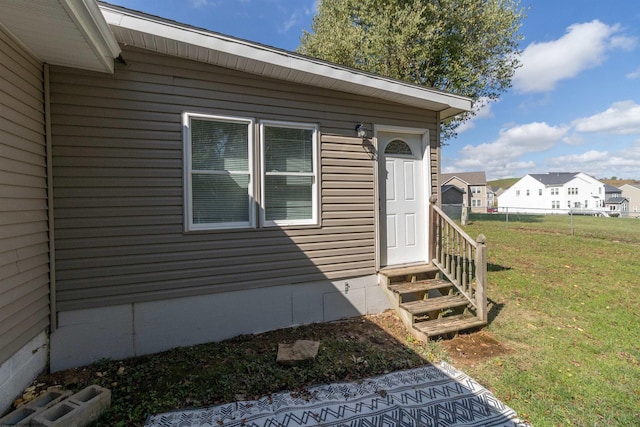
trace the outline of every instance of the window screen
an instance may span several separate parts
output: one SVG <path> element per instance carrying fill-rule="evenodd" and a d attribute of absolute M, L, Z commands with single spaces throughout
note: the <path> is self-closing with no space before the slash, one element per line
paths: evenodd
<path fill-rule="evenodd" d="M 195 229 L 210 228 L 219 228 L 235 226 L 249 226 L 251 221 L 250 194 L 251 168 L 251 158 L 249 150 L 250 126 L 252 121 L 240 121 L 211 118 L 189 117 L 190 163 L 190 185 L 189 189 L 190 223 Z"/>
<path fill-rule="evenodd" d="M 316 222 L 317 199 L 316 192 L 317 180 L 316 127 L 291 127 L 283 125 L 269 123 L 262 126 L 262 143 L 264 160 L 263 191 L 263 220 L 270 223 L 283 224 L 303 224 Z"/>

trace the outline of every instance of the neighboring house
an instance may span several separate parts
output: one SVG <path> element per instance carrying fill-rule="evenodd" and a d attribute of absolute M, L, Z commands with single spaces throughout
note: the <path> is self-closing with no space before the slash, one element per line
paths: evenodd
<path fill-rule="evenodd" d="M 464 201 L 466 194 L 464 190 L 454 185 L 443 185 L 441 188 L 441 206 L 444 212 L 451 218 L 461 219 L 462 209 L 464 205 Z"/>
<path fill-rule="evenodd" d="M 629 217 L 628 207 L 629 203 L 628 199 L 621 197 L 611 197 L 605 201 L 605 208 L 609 216 Z"/>
<path fill-rule="evenodd" d="M 589 213 L 596 213 L 604 211 L 605 201 L 605 184 L 586 174 L 580 172 L 574 173 L 559 173 L 554 172 L 545 174 L 530 174 L 525 176 L 504 192 L 498 198 L 498 206 L 500 211 L 549 214 L 574 212 Z"/>
<path fill-rule="evenodd" d="M 621 192 L 621 196 L 628 200 L 628 207 L 629 217 L 638 218 L 640 217 L 640 184 L 625 184 L 620 187 Z"/>
<path fill-rule="evenodd" d="M 470 99 L 374 75 L 118 7 L 85 0 L 38 0 L 24 7 L 21 0 L 0 1 L 0 325 L 0 413 L 48 362 L 52 371 L 89 363 L 101 358 L 124 358 L 243 334 L 382 311 L 390 306 L 377 277 L 382 267 L 431 261 L 427 206 L 430 196 L 439 194 L 439 121 L 471 109 Z M 366 137 L 357 136 L 356 125 L 362 125 Z"/>
<path fill-rule="evenodd" d="M 613 198 L 618 198 L 622 197 L 622 190 L 616 187 L 612 186 L 608 184 L 605 184 L 605 202 L 610 199 Z"/>
<path fill-rule="evenodd" d="M 461 172 L 457 173 L 442 173 L 440 176 L 441 187 L 445 185 L 453 185 L 461 189 L 466 193 L 463 202 L 464 207 L 471 207 L 472 212 L 486 213 L 488 202 L 488 196 L 486 178 L 485 172 Z"/>
<path fill-rule="evenodd" d="M 463 205 L 465 197 L 465 191 L 462 189 L 454 185 L 443 185 L 441 188 L 441 205 Z"/>
<path fill-rule="evenodd" d="M 490 186 L 487 185 L 487 210 L 492 209 L 496 207 L 497 205 L 497 191 L 502 190 L 500 189 L 495 189 Z"/>

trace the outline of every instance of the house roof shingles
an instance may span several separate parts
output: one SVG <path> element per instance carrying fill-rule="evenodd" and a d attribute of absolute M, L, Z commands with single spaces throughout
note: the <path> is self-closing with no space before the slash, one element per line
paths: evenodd
<path fill-rule="evenodd" d="M 544 174 L 530 174 L 530 176 L 545 185 L 562 185 L 568 182 L 575 177 L 579 173 L 575 172 L 551 172 Z"/>
<path fill-rule="evenodd" d="M 606 204 L 621 204 L 629 201 L 628 200 L 628 199 L 624 197 L 612 197 L 606 200 Z"/>
<path fill-rule="evenodd" d="M 486 173 L 483 171 L 476 172 L 470 172 L 448 173 L 443 173 L 440 175 L 441 181 L 441 185 L 446 183 L 453 178 L 456 177 L 469 185 L 486 185 Z"/>
<path fill-rule="evenodd" d="M 605 193 L 620 193 L 623 191 L 618 188 L 608 184 L 605 184 Z"/>

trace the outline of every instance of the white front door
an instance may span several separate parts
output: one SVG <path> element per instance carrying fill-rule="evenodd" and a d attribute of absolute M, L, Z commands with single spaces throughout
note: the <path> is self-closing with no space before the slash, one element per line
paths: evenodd
<path fill-rule="evenodd" d="M 381 227 L 381 266 L 387 266 L 416 263 L 423 263 L 427 261 L 426 236 L 427 227 L 425 181 L 426 174 L 423 161 L 426 150 L 423 133 L 377 132 L 380 154 L 380 185 L 381 213 L 380 217 Z"/>

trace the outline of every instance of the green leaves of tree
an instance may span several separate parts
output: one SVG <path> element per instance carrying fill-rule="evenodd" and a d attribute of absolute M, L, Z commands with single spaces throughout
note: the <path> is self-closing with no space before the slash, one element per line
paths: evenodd
<path fill-rule="evenodd" d="M 480 104 L 495 100 L 511 86 L 511 79 L 519 63 L 518 58 L 521 36 L 518 32 L 524 15 L 518 0 L 321 0 L 312 25 L 312 32 L 305 32 L 301 38 L 300 53 L 385 76 L 470 97 Z M 445 137 L 455 136 L 455 128 L 470 115 L 444 126 Z"/>

